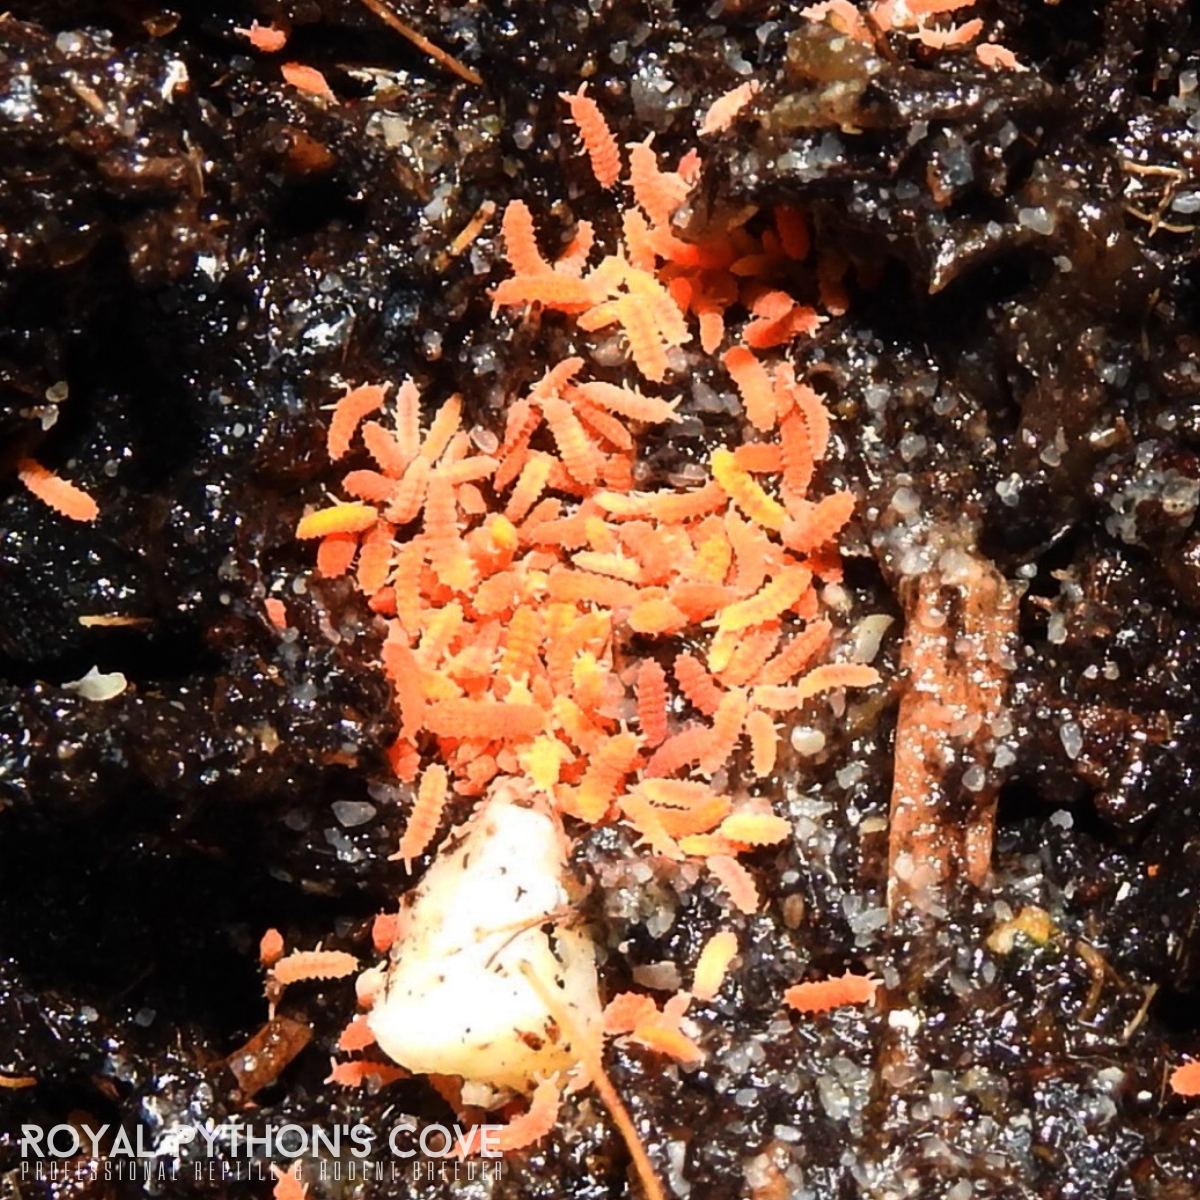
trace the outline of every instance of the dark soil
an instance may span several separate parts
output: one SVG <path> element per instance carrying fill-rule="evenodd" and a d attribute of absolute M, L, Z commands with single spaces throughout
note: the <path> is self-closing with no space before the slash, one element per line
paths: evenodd
<path fill-rule="evenodd" d="M 443 252 L 483 201 L 526 197 L 547 227 L 602 216 L 557 97 L 587 75 L 624 142 L 653 131 L 667 153 L 693 145 L 696 111 L 739 82 L 743 59 L 764 84 L 754 115 L 708 145 L 702 187 L 711 203 L 791 203 L 812 212 L 817 239 L 847 262 L 850 314 L 823 327 L 801 364 L 837 415 L 828 476 L 860 499 L 846 582 L 849 618 L 892 614 L 879 666 L 896 675 L 908 588 L 952 546 L 972 546 L 1022 592 L 1007 714 L 980 786 L 999 793 L 998 832 L 987 886 L 961 884 L 922 918 L 884 922 L 894 705 L 851 708 L 815 760 L 792 756 L 778 790 L 800 830 L 796 845 L 752 860 L 767 904 L 738 925 L 744 960 L 733 986 L 697 1013 L 709 1061 L 693 1073 L 618 1049 L 609 1064 L 665 1180 L 692 1199 L 1177 1200 L 1200 1195 L 1200 1106 L 1168 1092 L 1168 1071 L 1200 1050 L 1200 266 L 1200 28 L 1183 0 L 981 0 L 976 12 L 1030 71 L 988 72 L 968 53 L 931 54 L 895 36 L 872 52 L 831 54 L 828 32 L 783 4 L 533 0 L 412 8 L 404 16 L 484 76 L 482 88 L 459 80 L 389 30 L 358 0 L 244 0 L 175 12 L 141 0 L 13 0 L 0 24 L 0 1079 L 38 1083 L 0 1089 L 0 1198 L 269 1195 L 270 1182 L 231 1184 L 162 1140 L 175 1121 L 393 1126 L 402 1114 L 449 1121 L 450 1109 L 420 1080 L 370 1095 L 326 1086 L 331 1046 L 355 1007 L 346 982 L 294 989 L 283 1008 L 313 1039 L 250 1103 L 226 1061 L 267 1019 L 256 947 L 263 929 L 369 957 L 369 921 L 407 886 L 392 852 L 401 804 L 382 753 L 397 732 L 371 615 L 347 585 L 316 582 L 294 522 L 334 479 L 323 448 L 328 404 L 342 382 L 416 377 L 426 398 L 462 391 L 470 423 L 498 427 L 505 398 L 542 371 L 547 345 L 490 316 L 489 289 L 504 276 L 492 228 L 460 258 Z M 618 831 L 601 830 L 578 848 L 614 990 L 658 963 L 688 960 L 724 918 L 714 895 L 681 873 L 640 876 Z M 539 1152 L 510 1158 L 500 1182 L 313 1182 L 311 1196 L 619 1197 L 634 1194 L 625 1149 L 594 1100 L 582 1096 Z M 178 1178 L 162 1185 L 103 1178 L 40 1184 L 21 1169 L 19 1127 L 72 1121 L 136 1131 Z M 810 1019 L 785 1014 L 778 997 L 799 977 L 867 966 L 885 980 L 883 1007 Z M 28 454 L 89 490 L 102 510 L 92 526 L 65 521 L 23 491 L 14 465 Z M 649 468 L 668 473 L 730 428 L 695 392 L 677 436 L 647 446 Z M 342 103 L 323 104 L 282 83 L 280 58 L 319 67 Z M 99 703 L 63 687 L 95 667 L 127 677 L 123 694 Z M 258 18 L 291 31 L 283 56 L 258 53 L 234 30 Z M 376 818 L 348 827 L 332 805 L 370 799 Z M 281 636 L 263 610 L 266 596 L 285 599 L 292 628 Z M 117 628 L 79 622 L 110 613 L 139 619 Z M 1041 910 L 1007 945 L 995 935 Z"/>

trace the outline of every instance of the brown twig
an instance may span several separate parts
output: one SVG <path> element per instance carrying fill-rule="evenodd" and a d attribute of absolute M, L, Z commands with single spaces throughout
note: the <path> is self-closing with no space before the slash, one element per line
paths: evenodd
<path fill-rule="evenodd" d="M 909 904 L 922 909 L 944 897 L 944 887 L 957 877 L 981 886 L 990 865 L 999 773 L 988 770 L 993 726 L 1002 718 L 1017 624 L 1018 594 L 999 571 L 970 546 L 961 546 L 960 565 L 951 578 L 933 571 L 905 584 L 901 598 L 907 620 L 902 660 L 905 682 L 898 713 L 890 815 L 888 904 L 894 918 Z M 972 769 L 983 778 L 974 791 L 963 786 L 963 777 Z"/>
<path fill-rule="evenodd" d="M 482 77 L 449 53 L 437 46 L 397 16 L 383 0 L 359 0 L 363 4 L 420 50 L 464 80 L 481 87 L 483 83 Z"/>
<path fill-rule="evenodd" d="M 581 1063 L 626 1144 L 647 1200 L 665 1200 L 665 1193 L 646 1151 L 636 1125 L 604 1069 L 601 1034 L 581 1027 L 573 1018 L 565 998 L 542 979 L 527 961 L 521 961 L 520 969 L 558 1025 L 564 1030 L 573 1048 L 579 1053 Z"/>
<path fill-rule="evenodd" d="M 494 201 L 486 200 L 478 208 L 472 218 L 446 249 L 440 253 L 435 261 L 435 268 L 440 271 L 445 270 L 451 261 L 471 246 L 495 213 L 496 207 Z"/>

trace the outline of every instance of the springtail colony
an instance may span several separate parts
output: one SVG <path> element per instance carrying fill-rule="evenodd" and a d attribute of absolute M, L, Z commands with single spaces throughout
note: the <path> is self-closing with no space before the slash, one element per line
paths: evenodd
<path fill-rule="evenodd" d="M 373 464 L 344 475 L 344 499 L 303 516 L 296 534 L 317 541 L 317 572 L 327 578 L 350 575 L 387 629 L 382 656 L 401 724 L 389 761 L 414 798 L 395 856 L 409 866 L 436 848 L 436 856 L 394 914 L 376 922 L 376 949 L 388 959 L 357 974 L 358 1001 L 366 1011 L 343 1034 L 335 1082 L 382 1084 L 406 1074 L 427 1076 L 460 1112 L 502 1111 L 509 1121 L 496 1144 L 507 1152 L 530 1146 L 554 1129 L 564 1094 L 594 1088 L 626 1142 L 645 1196 L 665 1194 L 634 1122 L 603 1068 L 605 1039 L 621 1038 L 690 1068 L 705 1058 L 687 1011 L 715 997 L 740 950 L 733 930 L 716 931 L 691 966 L 691 986 L 662 1001 L 634 990 L 601 997 L 594 935 L 578 912 L 582 886 L 569 867 L 572 839 L 585 827 L 619 822 L 651 856 L 710 875 L 728 909 L 753 914 L 761 901 L 745 854 L 789 839 L 792 827 L 755 783 L 775 776 L 780 722 L 811 701 L 880 683 L 874 667 L 841 657 L 826 591 L 842 579 L 836 539 L 854 513 L 850 494 L 813 489 L 832 429 L 822 397 L 798 375 L 788 351 L 845 308 L 844 263 L 813 248 L 804 214 L 790 207 L 702 212 L 695 195 L 702 160 L 696 150 L 663 164 L 650 139 L 619 147 L 596 101 L 583 88 L 562 97 L 598 184 L 613 195 L 620 234 L 607 249 L 591 224 L 581 219 L 553 257 L 525 202 L 510 201 L 500 223 L 510 275 L 492 294 L 497 320 L 567 322 L 585 352 L 565 357 L 508 405 L 503 436 L 461 429 L 461 397 L 445 398 L 424 428 L 418 387 L 365 381 L 338 400 L 327 433 L 331 460 L 363 448 Z M 694 355 L 720 364 L 743 403 L 745 441 L 715 448 L 689 481 L 640 489 L 639 434 L 677 421 L 673 384 Z M 274 939 L 265 956 L 272 997 L 297 979 L 349 976 L 360 964 L 345 951 L 293 951 Z M 875 980 L 852 974 L 796 985 L 780 1000 L 806 1013 L 872 1000 Z M 703 138 L 753 114 L 755 84 L 717 99 L 698 123 Z M 597 341 L 619 349 L 617 364 L 593 375 L 584 353 Z M 456 825 L 468 797 L 479 799 L 466 822 Z"/>

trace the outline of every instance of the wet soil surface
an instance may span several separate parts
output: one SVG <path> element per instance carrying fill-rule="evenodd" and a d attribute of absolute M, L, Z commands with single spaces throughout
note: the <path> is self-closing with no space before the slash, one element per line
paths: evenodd
<path fill-rule="evenodd" d="M 455 78 L 351 0 L 222 3 L 180 13 L 148 3 L 15 2 L 0 23 L 0 1197 L 269 1194 L 271 1182 L 228 1183 L 164 1137 L 174 1122 L 344 1124 L 450 1119 L 450 1110 L 419 1080 L 369 1094 L 325 1085 L 332 1045 L 355 1006 L 345 982 L 297 987 L 280 1012 L 307 1029 L 251 1101 L 226 1062 L 265 1022 L 257 938 L 273 925 L 293 944 L 369 952 L 369 923 L 407 884 L 391 853 L 402 805 L 383 756 L 397 725 L 377 662 L 380 631 L 349 586 L 316 581 L 294 522 L 334 479 L 323 449 L 328 404 L 343 382 L 416 377 L 428 398 L 463 391 L 470 423 L 497 428 L 506 398 L 541 372 L 551 342 L 490 318 L 489 288 L 504 277 L 492 227 L 456 258 L 445 250 L 483 202 L 526 197 L 542 219 L 601 215 L 556 97 L 588 76 L 619 134 L 675 153 L 694 143 L 696 112 L 751 73 L 765 84 L 752 116 L 707 144 L 702 188 L 712 203 L 797 204 L 846 267 L 849 314 L 824 326 L 801 360 L 837 418 L 827 477 L 860 500 L 846 568 L 846 621 L 891 615 L 877 665 L 895 679 L 914 588 L 957 551 L 983 558 L 1020 596 L 1004 720 L 958 791 L 999 798 L 991 871 L 981 887 L 954 879 L 938 903 L 889 924 L 887 823 L 896 719 L 894 696 L 799 731 L 771 795 L 798 829 L 793 845 L 752 858 L 764 911 L 736 919 L 743 959 L 718 999 L 694 1010 L 707 1064 L 688 1073 L 632 1048 L 610 1052 L 610 1069 L 670 1190 L 694 1198 L 1181 1198 L 1200 1195 L 1200 1107 L 1167 1090 L 1168 1070 L 1200 1051 L 1200 736 L 1200 83 L 1200 28 L 1179 0 L 978 4 L 987 27 L 1029 70 L 989 71 L 970 54 L 928 52 L 895 35 L 850 50 L 787 4 L 470 3 L 414 7 L 407 17 L 484 77 L 483 87 Z M 669 973 L 729 920 L 708 882 L 635 856 L 619 830 L 595 831 L 577 848 L 613 991 Z M 597 1102 L 575 1098 L 553 1136 L 493 1182 L 312 1181 L 312 1196 L 618 1197 L 634 1194 L 625 1151 Z M 175 1182 L 35 1181 L 21 1172 L 19 1126 L 70 1122 L 136 1129 Z M 885 982 L 879 1007 L 801 1019 L 778 999 L 791 982 L 869 967 Z M 648 470 L 669 474 L 732 427 L 698 372 L 675 437 L 646 447 Z M 15 463 L 29 455 L 90 491 L 102 509 L 94 525 L 67 522 L 20 488 Z M 282 82 L 281 58 L 320 68 L 340 102 L 319 101 Z M 125 691 L 99 702 L 66 687 L 94 668 L 126 677 Z M 258 18 L 290 32 L 283 56 L 258 52 L 237 31 Z M 287 631 L 267 620 L 266 597 L 286 602 Z M 221 1133 L 218 1158 L 245 1165 Z"/>

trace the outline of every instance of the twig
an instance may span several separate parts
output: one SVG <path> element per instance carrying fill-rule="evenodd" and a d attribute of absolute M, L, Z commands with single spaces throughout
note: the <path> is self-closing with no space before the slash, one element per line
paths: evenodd
<path fill-rule="evenodd" d="M 482 77 L 449 53 L 437 46 L 397 16 L 383 0 L 360 0 L 360 2 L 419 49 L 467 82 L 479 86 L 483 84 Z"/>

